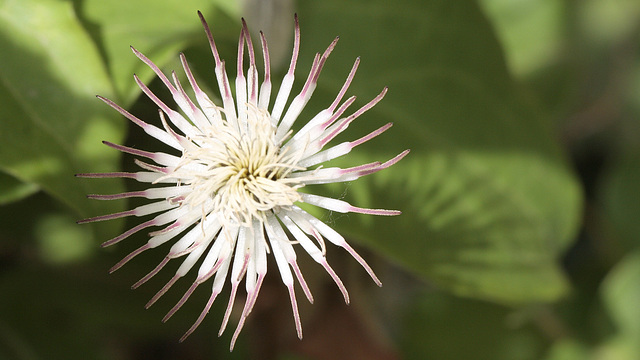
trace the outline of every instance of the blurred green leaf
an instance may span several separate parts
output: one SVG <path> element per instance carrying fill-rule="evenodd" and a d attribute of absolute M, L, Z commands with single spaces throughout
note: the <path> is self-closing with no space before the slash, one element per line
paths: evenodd
<path fill-rule="evenodd" d="M 624 336 L 618 336 L 620 337 L 615 337 L 604 344 L 595 351 L 593 358 L 599 360 L 637 360 L 640 356 L 640 349 L 638 345 L 637 339 Z"/>
<path fill-rule="evenodd" d="M 585 345 L 574 340 L 568 339 L 570 340 L 561 340 L 554 343 L 550 350 L 548 356 L 544 359 L 549 360 L 582 360 L 589 359 L 590 349 L 585 346 Z"/>
<path fill-rule="evenodd" d="M 591 42 L 598 46 L 609 46 L 622 38 L 638 32 L 638 22 L 640 19 L 640 2 L 633 0 L 611 0 L 607 1 L 591 0 L 586 0 L 579 3 L 580 6 L 578 16 L 579 24 L 587 37 Z"/>
<path fill-rule="evenodd" d="M 610 227 L 627 249 L 632 249 L 637 248 L 640 244 L 640 224 L 637 219 L 640 215 L 640 172 L 640 153 L 633 154 L 633 151 L 627 151 L 615 161 L 613 165 L 606 174 L 602 182 L 601 191 L 601 198 L 606 218 Z"/>
<path fill-rule="evenodd" d="M 73 219 L 69 219 L 68 215 L 58 214 L 54 214 L 41 217 L 35 227 L 35 235 L 39 242 L 39 249 L 41 258 L 47 262 L 55 264 L 61 264 L 84 260 L 91 254 L 99 249 L 93 243 L 85 240 L 91 236 L 88 227 L 81 227 L 74 223 Z"/>
<path fill-rule="evenodd" d="M 510 68 L 516 76 L 526 76 L 545 67 L 554 58 L 562 51 L 564 30 L 563 28 L 564 12 L 566 5 L 564 1 L 550 0 L 522 0 L 518 1 L 504 0 L 478 0 L 480 4 L 490 18 L 505 49 L 505 56 Z"/>
<path fill-rule="evenodd" d="M 601 288 L 601 294 L 609 312 L 622 334 L 632 337 L 636 345 L 640 344 L 640 307 L 637 305 L 640 304 L 640 252 L 636 251 L 627 255 L 608 275 L 604 281 Z"/>
<path fill-rule="evenodd" d="M 547 115 L 528 102 L 507 72 L 501 49 L 489 24 L 473 1 L 405 0 L 391 4 L 383 1 L 307 2 L 300 4 L 304 65 L 311 62 L 309 49 L 318 51 L 328 44 L 334 34 L 343 35 L 321 77 L 317 96 L 309 103 L 319 108 L 331 102 L 356 56 L 363 59 L 350 93 L 361 95 L 361 105 L 387 84 L 390 88 L 388 96 L 373 110 L 354 123 L 354 134 L 366 133 L 388 121 L 396 122 L 391 130 L 338 162 L 342 166 L 387 159 L 408 147 L 412 150 L 408 157 L 394 167 L 350 184 L 345 198 L 358 206 L 401 209 L 404 214 L 390 219 L 351 215 L 347 221 L 337 221 L 336 227 L 427 279 L 459 294 L 511 303 L 555 300 L 567 291 L 567 282 L 556 260 L 574 237 L 579 220 L 581 200 L 580 189 L 557 143 Z M 335 19 L 332 14 L 340 10 L 345 16 Z"/>
<path fill-rule="evenodd" d="M 136 98 L 140 92 L 133 79 L 133 74 L 137 73 L 144 82 L 148 82 L 154 76 L 152 71 L 131 52 L 129 46 L 134 46 L 161 67 L 171 59 L 177 59 L 178 53 L 194 38 L 201 42 L 207 42 L 196 12 L 201 11 L 214 30 L 224 30 L 229 21 L 225 21 L 225 15 L 232 17 L 235 21 L 239 21 L 240 2 L 231 0 L 189 0 L 166 2 L 159 2 L 155 0 L 139 0 L 135 1 L 121 0 L 112 1 L 94 0 L 87 0 L 80 3 L 82 13 L 86 18 L 102 46 L 106 56 L 105 60 L 119 96 L 125 107 L 129 106 Z M 237 38 L 237 33 L 233 32 L 233 38 Z M 222 36 L 216 31 L 216 37 Z"/>
<path fill-rule="evenodd" d="M 122 187 L 119 181 L 87 183 L 74 178 L 73 173 L 111 171 L 117 167 L 118 154 L 99 144 L 105 137 L 117 142 L 123 138 L 123 124 L 99 101 L 95 99 L 95 94 L 113 95 L 112 88 L 98 51 L 76 18 L 70 3 L 50 0 L 5 0 L 0 3 L 0 106 L 3 118 L 0 122 L 0 166 L 5 172 L 26 183 L 33 183 L 83 216 L 116 211 L 121 205 L 86 201 L 85 194 L 118 192 Z M 113 231 L 113 223 L 110 228 L 102 227 L 106 232 Z"/>
<path fill-rule="evenodd" d="M 7 174 L 0 171 L 0 205 L 8 204 L 9 203 L 20 200 L 38 191 L 39 187 L 35 184 L 31 183 L 23 182 L 10 175 Z"/>
<path fill-rule="evenodd" d="M 544 337 L 531 325 L 523 325 L 515 320 L 517 316 L 510 310 L 502 306 L 481 301 L 461 298 L 439 292 L 424 293 L 416 297 L 417 301 L 405 307 L 405 324 L 398 348 L 406 359 L 439 359 L 514 360 L 539 359 L 544 346 Z"/>
<path fill-rule="evenodd" d="M 0 279 L 0 287 L 4 290 L 0 302 L 3 310 L 0 314 L 0 359 L 45 359 L 50 360 L 147 358 L 160 359 L 238 359 L 247 358 L 240 347 L 234 354 L 230 354 L 228 347 L 231 335 L 226 333 L 220 340 L 216 335 L 220 323 L 213 321 L 206 322 L 184 344 L 178 344 L 178 339 L 192 323 L 203 305 L 197 301 L 187 302 L 181 312 L 192 316 L 177 316 L 167 324 L 162 324 L 159 320 L 167 311 L 166 307 L 158 306 L 145 310 L 143 306 L 158 288 L 146 287 L 133 291 L 129 288 L 132 279 L 114 275 L 110 277 L 104 269 L 110 265 L 103 256 L 90 263 L 54 267 L 31 263 L 18 269 L 13 269 Z M 224 312 L 224 302 L 214 304 L 212 311 Z M 159 346 L 163 349 L 161 354 L 144 351 Z M 174 297 L 165 303 L 179 300 Z M 205 296 L 205 289 L 200 295 Z"/>

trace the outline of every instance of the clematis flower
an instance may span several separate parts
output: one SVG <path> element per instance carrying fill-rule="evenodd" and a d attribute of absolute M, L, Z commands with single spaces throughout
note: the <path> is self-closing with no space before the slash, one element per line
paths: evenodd
<path fill-rule="evenodd" d="M 169 242 L 173 243 L 168 253 L 158 266 L 131 287 L 137 288 L 154 276 L 172 259 L 182 258 L 182 264 L 166 285 L 146 304 L 147 309 L 199 263 L 196 280 L 162 321 L 168 320 L 187 300 L 198 286 L 212 278 L 212 293 L 201 314 L 180 340 L 182 341 L 194 331 L 203 320 L 228 278 L 231 286 L 229 300 L 219 333 L 225 331 L 242 279 L 246 292 L 246 300 L 231 342 L 231 350 L 255 303 L 267 272 L 267 255 L 273 254 L 283 283 L 287 287 L 298 337 L 303 337 L 294 284 L 296 278 L 309 302 L 314 300 L 296 260 L 296 248 L 301 248 L 329 274 L 348 303 L 349 297 L 346 287 L 326 260 L 326 241 L 343 248 L 363 267 L 377 285 L 381 283 L 365 260 L 333 229 L 298 206 L 304 203 L 343 213 L 351 212 L 382 216 L 399 215 L 399 211 L 356 207 L 344 201 L 299 191 L 303 186 L 339 182 L 348 182 L 390 167 L 406 155 L 408 150 L 385 162 L 374 162 L 348 168 L 323 168 L 320 164 L 348 153 L 355 147 L 376 137 L 391 127 L 389 123 L 356 140 L 327 147 L 329 143 L 353 121 L 379 102 L 387 92 L 386 88 L 372 100 L 348 116 L 344 115 L 356 99 L 351 97 L 342 102 L 359 64 L 358 58 L 334 101 L 294 133 L 291 128 L 312 95 L 325 62 L 337 43 L 337 37 L 322 54 L 317 54 L 301 91 L 286 105 L 291 93 L 300 45 L 300 28 L 296 17 L 293 53 L 289 69 L 271 106 L 271 79 L 269 55 L 266 38 L 261 32 L 260 39 L 264 61 L 264 77 L 260 85 L 253 43 L 243 19 L 239 42 L 234 98 L 231 84 L 209 28 L 203 16 L 199 12 L 215 61 L 215 72 L 222 102 L 219 106 L 198 86 L 184 55 L 179 56 L 195 98 L 195 103 L 187 94 L 175 73 L 169 78 L 150 60 L 132 47 L 134 54 L 154 71 L 171 93 L 181 112 L 174 110 L 157 97 L 138 77 L 133 76 L 140 88 L 159 108 L 161 127 L 144 122 L 109 99 L 97 97 L 143 129 L 149 135 L 172 148 L 171 152 L 151 152 L 106 142 L 109 147 L 147 160 L 135 160 L 142 170 L 138 172 L 88 173 L 77 176 L 89 178 L 127 178 L 154 185 L 145 190 L 108 195 L 88 195 L 90 199 L 111 200 L 138 197 L 149 199 L 149 203 L 127 211 L 85 219 L 79 224 L 133 216 L 158 215 L 105 242 L 101 246 L 111 246 L 144 229 L 157 227 L 161 229 L 150 232 L 148 242 L 129 254 L 112 268 L 111 273 L 143 252 Z M 245 74 L 245 48 L 249 63 Z"/>

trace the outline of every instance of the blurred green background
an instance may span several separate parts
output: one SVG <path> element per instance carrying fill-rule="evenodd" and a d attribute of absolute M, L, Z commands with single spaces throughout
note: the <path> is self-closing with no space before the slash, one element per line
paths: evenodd
<path fill-rule="evenodd" d="M 0 307 L 0 359 L 459 359 L 634 360 L 640 358 L 640 135 L 640 2 L 632 0 L 438 0 L 270 1 L 188 0 L 180 1 L 0 0 Z M 141 188 L 136 182 L 78 179 L 72 175 L 83 172 L 134 171 L 133 159 L 101 144 L 105 140 L 147 150 L 166 150 L 97 99 L 96 93 L 112 99 L 141 118 L 158 125 L 156 107 L 141 94 L 131 76 L 135 73 L 169 104 L 170 95 L 128 48 L 133 45 L 169 73 L 173 69 L 184 79 L 177 54 L 183 50 L 202 86 L 213 98 L 217 96 L 212 57 L 195 11 L 201 10 L 209 22 L 230 76 L 234 73 L 240 18 L 244 15 L 252 31 L 263 29 L 269 42 L 276 88 L 288 65 L 295 12 L 300 17 L 302 40 L 295 89 L 301 89 L 315 52 L 322 52 L 337 34 L 341 40 L 325 66 L 316 91 L 297 126 L 331 103 L 358 55 L 363 60 L 348 95 L 357 95 L 359 107 L 389 85 L 387 97 L 346 131 L 345 139 L 355 139 L 392 120 L 394 128 L 335 163 L 345 167 L 388 158 L 409 147 L 412 153 L 395 167 L 351 183 L 309 189 L 366 207 L 401 209 L 402 216 L 390 218 L 317 212 L 325 222 L 344 234 L 373 267 L 385 285 L 378 289 L 352 258 L 341 249 L 329 248 L 327 258 L 352 294 L 348 307 L 328 275 L 299 250 L 299 262 L 316 300 L 312 306 L 299 299 L 305 339 L 296 338 L 287 292 L 273 266 L 234 353 L 228 351 L 232 330 L 216 338 L 229 290 L 224 291 L 199 329 L 181 345 L 177 341 L 196 319 L 210 294 L 204 285 L 166 325 L 159 322 L 190 284 L 189 275 L 146 312 L 142 307 L 173 274 L 178 262 L 135 291 L 128 288 L 162 260 L 169 245 L 142 255 L 110 276 L 107 269 L 147 240 L 144 231 L 111 248 L 101 249 L 98 244 L 141 222 L 142 218 L 79 226 L 75 220 L 136 207 L 137 202 L 86 200 L 87 193 L 112 193 Z"/>

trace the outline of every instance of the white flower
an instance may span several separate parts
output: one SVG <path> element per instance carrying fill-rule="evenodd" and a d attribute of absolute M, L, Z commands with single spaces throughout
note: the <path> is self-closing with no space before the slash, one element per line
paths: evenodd
<path fill-rule="evenodd" d="M 200 14 L 215 60 L 215 71 L 222 99 L 222 107 L 218 106 L 199 88 L 183 54 L 180 59 L 195 95 L 197 106 L 188 96 L 173 72 L 171 81 L 149 59 L 133 48 L 135 55 L 151 68 L 170 91 L 182 114 L 170 108 L 155 95 L 134 75 L 135 80 L 144 93 L 158 106 L 163 129 L 144 122 L 110 100 L 98 97 L 141 128 L 148 134 L 176 150 L 177 155 L 159 152 L 149 152 L 107 142 L 105 144 L 123 152 L 151 160 L 156 164 L 134 160 L 144 171 L 132 173 L 121 172 L 77 175 L 92 178 L 130 178 L 141 182 L 162 185 L 145 190 L 111 195 L 88 195 L 91 199 L 108 200 L 143 197 L 154 201 L 132 210 L 86 219 L 78 223 L 108 220 L 128 216 L 158 215 L 105 242 L 103 246 L 113 245 L 146 228 L 164 226 L 161 230 L 151 232 L 149 241 L 116 264 L 110 271 L 115 271 L 140 253 L 173 240 L 173 245 L 162 262 L 132 287 L 137 288 L 159 272 L 172 259 L 185 257 L 175 275 L 145 306 L 150 307 L 180 278 L 186 275 L 202 257 L 196 280 L 163 320 L 167 320 L 185 303 L 197 286 L 214 276 L 212 294 L 200 316 L 181 341 L 193 332 L 206 315 L 223 286 L 230 270 L 231 295 L 219 334 L 226 328 L 241 280 L 245 277 L 246 301 L 231 343 L 231 350 L 254 305 L 267 271 L 267 253 L 273 254 L 283 282 L 288 289 L 298 337 L 303 338 L 292 276 L 297 279 L 310 303 L 314 300 L 297 264 L 294 246 L 299 244 L 332 277 L 348 304 L 349 296 L 345 287 L 325 258 L 325 240 L 346 250 L 360 263 L 377 284 L 382 285 L 365 260 L 334 230 L 296 205 L 303 202 L 341 213 L 352 212 L 377 215 L 399 215 L 400 211 L 358 208 L 340 200 L 299 192 L 299 188 L 308 185 L 350 181 L 392 166 L 407 154 L 408 149 L 385 163 L 375 162 L 349 168 L 322 168 L 319 164 L 349 153 L 353 148 L 379 135 L 392 126 L 391 122 L 357 140 L 323 148 L 354 120 L 381 100 L 386 92 L 386 88 L 375 98 L 349 116 L 342 115 L 355 100 L 352 96 L 339 106 L 354 76 L 359 63 L 357 59 L 335 101 L 305 124 L 299 131 L 292 135 L 291 127 L 313 93 L 321 69 L 337 42 L 337 37 L 322 54 L 317 54 L 302 90 L 284 110 L 292 88 L 300 43 L 299 25 L 296 17 L 293 57 L 273 105 L 269 111 L 271 87 L 269 55 L 265 36 L 260 34 L 265 66 L 263 82 L 259 85 L 253 44 L 244 20 L 240 36 L 234 101 L 231 86 L 208 25 Z M 249 60 L 248 71 L 244 74 L 245 43 Z"/>

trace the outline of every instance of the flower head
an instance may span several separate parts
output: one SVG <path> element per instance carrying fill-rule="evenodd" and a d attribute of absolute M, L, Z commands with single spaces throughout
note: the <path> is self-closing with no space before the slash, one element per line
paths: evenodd
<path fill-rule="evenodd" d="M 311 70 L 301 91 L 284 111 L 292 88 L 300 43 L 300 31 L 296 16 L 293 56 L 274 103 L 270 109 L 271 81 L 269 55 L 265 35 L 260 34 L 265 66 L 263 81 L 259 83 L 253 44 L 245 20 L 240 34 L 234 99 L 230 82 L 207 23 L 199 12 L 215 60 L 215 71 L 223 106 L 218 106 L 198 86 L 183 54 L 180 58 L 186 75 L 195 95 L 195 103 L 190 99 L 174 72 L 171 80 L 150 60 L 132 47 L 134 54 L 151 68 L 169 90 L 182 113 L 173 110 L 161 100 L 134 74 L 135 80 L 143 92 L 158 106 L 162 128 L 146 123 L 108 99 L 98 96 L 102 100 L 141 128 L 149 135 L 174 149 L 173 153 L 149 152 L 104 141 L 107 146 L 154 162 L 135 161 L 143 170 L 133 173 L 121 172 L 77 175 L 92 178 L 129 178 L 156 185 L 146 190 L 109 195 L 88 195 L 91 199 L 110 200 L 137 197 L 151 199 L 150 203 L 127 211 L 80 220 L 85 223 L 131 216 L 158 215 L 105 242 L 103 246 L 113 245 L 146 228 L 163 227 L 150 233 L 148 242 L 128 255 L 112 268 L 113 272 L 144 251 L 173 240 L 173 245 L 161 263 L 132 287 L 137 288 L 159 272 L 172 259 L 185 257 L 175 275 L 145 306 L 150 307 L 180 278 L 186 275 L 199 262 L 200 266 L 194 283 L 163 320 L 167 320 L 186 302 L 197 286 L 214 276 L 212 294 L 200 316 L 180 341 L 191 334 L 202 321 L 222 289 L 230 271 L 231 294 L 220 330 L 220 335 L 227 325 L 240 283 L 244 279 L 247 294 L 243 310 L 232 340 L 231 349 L 254 305 L 267 271 L 267 253 L 273 254 L 283 282 L 288 289 L 298 337 L 303 338 L 294 287 L 294 277 L 298 280 L 308 300 L 313 303 L 313 297 L 297 264 L 295 247 L 299 245 L 332 277 L 348 304 L 349 296 L 343 283 L 328 263 L 325 256 L 325 240 L 346 250 L 359 262 L 377 284 L 382 285 L 370 267 L 336 231 L 296 205 L 303 202 L 333 211 L 383 215 L 399 215 L 400 211 L 358 208 L 340 200 L 299 192 L 304 185 L 351 181 L 394 165 L 407 154 L 408 149 L 384 163 L 376 162 L 348 168 L 322 168 L 319 164 L 346 154 L 355 147 L 379 135 L 391 127 L 391 122 L 357 140 L 325 148 L 328 143 L 358 117 L 384 98 L 386 88 L 374 99 L 348 116 L 343 116 L 356 97 L 342 101 L 359 65 L 357 60 L 333 103 L 314 117 L 293 135 L 291 128 L 314 91 L 321 69 L 337 42 L 337 37 L 322 54 L 316 54 Z M 249 60 L 248 71 L 244 70 L 245 44 Z"/>

